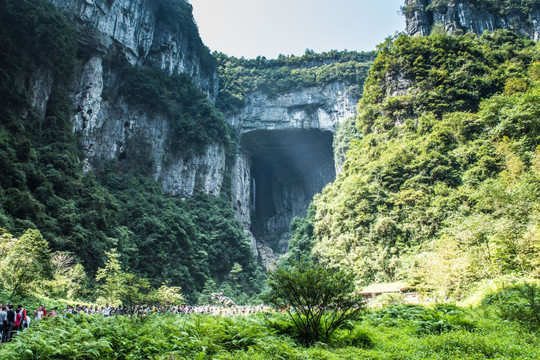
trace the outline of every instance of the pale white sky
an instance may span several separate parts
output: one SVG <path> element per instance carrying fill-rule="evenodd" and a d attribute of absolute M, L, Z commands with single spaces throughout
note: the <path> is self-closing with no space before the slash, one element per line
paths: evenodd
<path fill-rule="evenodd" d="M 221 0 L 189 0 L 194 9 L 194 14 L 202 40 L 212 51 L 217 50 L 236 57 L 254 58 L 259 55 L 275 59 L 279 54 L 290 55 L 303 55 L 306 49 L 312 49 L 317 52 L 333 50 L 348 50 L 367 51 L 372 50 L 387 37 L 405 29 L 405 18 L 399 14 L 400 6 L 404 5 L 405 0 Z"/>

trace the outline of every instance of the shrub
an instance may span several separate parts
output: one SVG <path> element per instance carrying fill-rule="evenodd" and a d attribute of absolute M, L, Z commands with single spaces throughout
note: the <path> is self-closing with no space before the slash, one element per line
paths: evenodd
<path fill-rule="evenodd" d="M 522 282 L 503 289 L 486 296 L 482 302 L 483 305 L 494 310 L 497 315 L 504 319 L 508 320 L 515 321 L 533 330 L 540 328 L 540 287 L 538 283 L 530 282 Z"/>

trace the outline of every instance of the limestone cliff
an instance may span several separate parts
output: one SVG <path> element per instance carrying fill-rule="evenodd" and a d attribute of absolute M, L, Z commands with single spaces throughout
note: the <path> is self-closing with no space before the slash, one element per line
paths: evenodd
<path fill-rule="evenodd" d="M 277 254 L 286 252 L 290 235 L 290 223 L 295 216 L 304 216 L 312 197 L 336 177 L 332 149 L 332 136 L 337 124 L 356 113 L 357 96 L 349 91 L 349 83 L 335 82 L 325 86 L 296 89 L 273 96 L 259 91 L 246 94 L 245 106 L 226 113 L 226 120 L 238 129 L 240 148 L 236 164 L 233 170 L 233 204 L 238 218 L 243 224 L 246 231 L 255 243 L 266 267 L 271 268 L 272 262 L 277 260 Z"/>
<path fill-rule="evenodd" d="M 472 32 L 479 35 L 486 31 L 493 31 L 497 29 L 509 29 L 527 36 L 538 41 L 540 34 L 540 3 L 529 2 L 521 4 L 516 3 L 511 6 L 500 7 L 496 2 L 485 0 L 481 1 L 475 0 L 407 0 L 404 9 L 406 21 L 406 32 L 410 35 L 428 35 L 431 31 L 432 26 L 436 23 L 442 23 L 447 33 L 453 34 L 457 31 Z"/>
<path fill-rule="evenodd" d="M 246 106 L 238 110 L 226 113 L 227 122 L 239 129 L 240 135 L 253 130 L 312 129 L 316 129 L 333 132 L 337 123 L 356 113 L 357 97 L 350 93 L 348 84 L 337 82 L 322 87 L 316 87 L 299 89 L 273 96 L 261 92 L 249 93 L 246 100 Z"/>
<path fill-rule="evenodd" d="M 215 98 L 217 90 L 217 75 L 214 68 L 206 68 L 201 62 L 201 53 L 198 49 L 201 44 L 195 44 L 201 40 L 175 29 L 159 16 L 160 9 L 158 0 L 48 0 L 73 22 L 79 32 L 79 43 L 88 53 L 107 59 L 125 60 L 132 65 L 142 65 L 160 68 L 170 73 L 176 72 L 189 74 L 197 85 L 211 98 Z"/>
<path fill-rule="evenodd" d="M 220 145 L 210 145 L 202 152 L 185 156 L 176 156 L 169 151 L 166 144 L 171 135 L 167 116 L 158 112 L 151 112 L 129 102 L 117 91 L 121 86 L 121 71 L 126 65 L 158 68 L 170 73 L 187 73 L 202 92 L 213 102 L 217 94 L 218 82 L 215 66 L 208 62 L 209 53 L 198 36 L 191 14 L 191 6 L 186 2 L 180 2 L 186 9 L 187 23 L 178 28 L 170 24 L 183 19 L 165 19 L 175 14 L 162 14 L 166 9 L 161 8 L 167 1 L 147 0 L 49 0 L 77 27 L 82 61 L 72 95 L 75 113 L 73 117 L 74 131 L 80 134 L 80 142 L 84 155 L 84 171 L 91 171 L 97 161 L 130 158 L 148 158 L 152 163 L 152 173 L 156 180 L 160 181 L 165 192 L 180 196 L 190 196 L 198 189 L 215 195 L 221 191 L 225 165 L 225 151 Z M 38 110 L 45 109 L 51 82 L 47 74 L 36 71 L 32 85 L 31 100 Z"/>
<path fill-rule="evenodd" d="M 171 137 L 170 116 L 159 110 L 153 111 L 129 101 L 121 90 L 123 86 L 122 69 L 128 66 L 162 69 L 169 74 L 186 73 L 211 101 L 215 101 L 219 84 L 215 66 L 208 63 L 208 51 L 201 42 L 191 16 L 191 7 L 187 2 L 163 0 L 48 0 L 70 19 L 78 31 L 81 60 L 71 94 L 74 109 L 73 130 L 79 135 L 85 171 L 91 171 L 104 160 L 115 160 L 147 163 L 152 176 L 161 183 L 164 192 L 176 196 L 187 197 L 199 190 L 216 195 L 221 192 L 227 170 L 225 150 L 222 145 L 210 144 L 200 152 L 175 153 L 170 150 Z M 367 55 L 364 65 L 358 67 L 351 60 L 356 54 L 346 53 L 347 60 L 335 67 L 335 60 L 302 64 L 301 69 L 322 70 L 336 79 L 307 86 L 298 86 L 276 93 L 255 90 L 246 92 L 244 105 L 227 110 L 224 115 L 228 123 L 237 129 L 240 147 L 232 168 L 231 191 L 234 209 L 253 245 L 254 252 L 258 249 L 268 267 L 275 258 L 273 252 L 286 252 L 291 220 L 296 216 L 303 216 L 314 195 L 335 178 L 335 172 L 332 149 L 332 137 L 337 124 L 355 114 L 361 85 L 374 54 Z M 53 78 L 47 72 L 37 71 L 32 79 L 31 100 L 37 110 L 44 113 Z M 187 6 L 188 24 L 177 26 L 163 6 L 172 3 Z M 338 77 L 344 72 L 354 77 L 344 82 Z"/>

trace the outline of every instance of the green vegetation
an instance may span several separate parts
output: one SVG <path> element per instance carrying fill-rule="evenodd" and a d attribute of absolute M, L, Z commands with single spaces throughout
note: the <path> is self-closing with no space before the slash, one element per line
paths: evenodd
<path fill-rule="evenodd" d="M 119 92 L 123 96 L 133 105 L 140 106 L 148 112 L 160 112 L 166 115 L 169 119 L 170 134 L 169 145 L 173 153 L 184 155 L 195 152 L 199 152 L 211 144 L 223 144 L 230 154 L 234 148 L 230 135 L 228 127 L 221 113 L 215 109 L 206 96 L 200 91 L 187 74 L 175 74 L 168 76 L 163 70 L 152 68 L 138 68 L 128 67 L 123 70 Z"/>
<path fill-rule="evenodd" d="M 323 87 L 336 81 L 340 81 L 350 85 L 350 91 L 359 98 L 362 94 L 363 83 L 373 60 L 375 56 L 375 52 L 343 52 L 333 51 L 326 53 L 316 54 L 308 50 L 302 57 L 292 56 L 281 56 L 277 59 L 269 60 L 263 57 L 249 60 L 230 57 L 220 53 L 214 54 L 218 62 L 218 73 L 220 77 L 220 90 L 216 104 L 223 111 L 233 110 L 244 105 L 246 93 L 262 92 L 272 97 L 284 92 L 307 87 Z"/>
<path fill-rule="evenodd" d="M 149 175 L 153 165 L 152 158 L 147 156 L 144 140 L 126 144 L 133 156 L 114 163 L 94 164 L 99 172 L 83 174 L 77 140 L 71 123 L 72 107 L 67 88 L 73 78 L 77 55 L 76 32 L 66 19 L 57 13 L 54 7 L 44 0 L 0 1 L 0 42 L 3 52 L 0 62 L 0 213 L 0 227 L 7 229 L 10 239 L 27 240 L 27 229 L 38 230 L 51 252 L 54 272 L 39 280 L 38 286 L 20 287 L 3 271 L 4 289 L 17 292 L 29 292 L 62 298 L 95 300 L 99 286 L 94 279 L 97 271 L 107 262 L 106 252 L 117 248 L 125 285 L 144 294 L 165 284 L 170 287 L 180 286 L 187 300 L 195 302 L 205 283 L 212 278 L 215 282 L 214 292 L 225 286 L 229 297 L 246 301 L 259 291 L 260 275 L 249 242 L 235 218 L 231 203 L 224 194 L 218 198 L 201 194 L 185 200 L 164 195 L 160 187 Z M 159 111 L 168 117 L 173 136 L 167 142 L 174 155 L 185 156 L 198 152 L 207 144 L 216 142 L 225 146 L 230 160 L 235 144 L 221 115 L 185 74 L 169 76 L 158 70 L 125 67 L 121 75 L 123 82 L 118 93 L 144 111 Z M 28 102 L 31 78 L 48 72 L 55 78 L 44 119 L 40 117 Z M 29 254 L 14 254 L 7 256 L 12 266 L 31 266 L 17 261 L 17 257 Z M 164 1 L 160 4 L 189 6 L 185 1 Z M 148 284 L 134 282 L 134 277 L 148 279 Z M 242 271 L 229 274 L 236 264 L 241 267 Z M 171 9 L 167 15 L 172 22 L 174 13 Z"/>
<path fill-rule="evenodd" d="M 365 95 L 360 102 L 357 122 L 362 138 L 352 141 L 342 174 L 313 201 L 315 215 L 311 215 L 312 238 L 301 243 L 309 243 L 307 255 L 328 266 L 345 268 L 354 273 L 363 285 L 404 280 L 420 291 L 434 291 L 444 297 L 463 297 L 477 281 L 508 275 L 537 278 L 539 273 L 540 167 L 540 132 L 538 106 L 540 87 L 538 74 L 540 53 L 536 44 L 503 30 L 478 37 L 470 35 L 458 36 L 434 35 L 422 38 L 401 35 L 383 44 L 365 86 Z M 292 239 L 304 237 L 305 224 Z M 295 242 L 291 242 L 291 253 L 298 252 Z"/>
<path fill-rule="evenodd" d="M 284 309 L 293 321 L 298 336 L 305 345 L 310 346 L 320 341 L 328 343 L 333 333 L 351 320 L 357 318 L 362 309 L 362 298 L 355 289 L 354 276 L 343 271 L 332 269 L 327 269 L 319 265 L 307 263 L 296 263 L 294 267 L 290 270 L 280 267 L 269 273 L 267 283 L 269 290 L 264 297 L 267 302 L 279 309 Z"/>
<path fill-rule="evenodd" d="M 176 33 L 182 33 L 188 41 L 189 46 L 194 50 L 200 60 L 202 71 L 212 74 L 216 66 L 216 62 L 211 54 L 209 49 L 205 46 L 200 37 L 196 23 L 193 17 L 193 9 L 191 4 L 185 0 L 159 0 L 157 3 L 158 7 L 156 13 L 156 20 L 158 25 L 166 26 Z"/>
<path fill-rule="evenodd" d="M 476 8 L 485 9 L 492 14 L 501 16 L 510 15 L 519 15 L 522 20 L 526 20 L 529 14 L 540 8 L 540 1 L 536 0 L 465 0 L 459 2 L 469 4 L 471 7 Z M 454 0 L 432 0 L 424 9 L 428 11 L 436 11 L 445 12 L 446 7 L 457 2 Z M 402 7 L 402 14 L 408 14 L 414 11 L 422 9 L 422 6 L 415 0 L 412 1 L 408 1 L 408 4 Z"/>
<path fill-rule="evenodd" d="M 346 328 L 335 331 L 328 343 L 319 343 L 306 349 L 288 335 L 293 323 L 283 314 L 263 314 L 247 317 L 217 317 L 209 315 L 153 315 L 144 318 L 87 316 L 56 317 L 35 323 L 12 343 L 0 347 L 0 358 L 5 359 L 67 359 L 71 358 L 84 359 L 262 359 L 475 359 L 494 358 L 517 359 L 537 359 L 540 355 L 539 338 L 516 323 L 501 320 L 483 308 L 463 309 L 446 306 L 427 308 L 409 305 L 400 305 L 369 312 L 363 321 L 349 322 Z"/>
<path fill-rule="evenodd" d="M 3 260 L 0 266 L 1 281 L 5 289 L 11 289 L 13 295 L 26 295 L 33 290 L 32 286 L 43 280 L 51 277 L 52 265 L 48 244 L 37 230 L 29 230 L 23 234 L 20 238 L 14 238 L 3 229 L 0 228 L 0 255 Z"/>

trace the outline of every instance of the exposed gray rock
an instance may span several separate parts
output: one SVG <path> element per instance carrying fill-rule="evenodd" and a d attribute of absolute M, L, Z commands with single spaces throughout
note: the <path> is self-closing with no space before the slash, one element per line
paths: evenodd
<path fill-rule="evenodd" d="M 157 174 L 158 180 L 160 177 L 162 184 L 162 188 L 165 193 L 178 196 L 192 196 L 194 192 L 198 189 L 215 196 L 219 195 L 222 186 L 225 169 L 225 152 L 222 146 L 215 144 L 207 147 L 203 154 L 191 156 L 187 159 L 179 158 L 164 166 L 160 164 L 163 171 Z"/>
<path fill-rule="evenodd" d="M 173 31 L 165 24 L 156 20 L 156 11 L 158 4 L 157 0 L 48 0 L 72 21 L 78 31 L 78 40 L 86 59 L 82 64 L 71 96 L 74 104 L 73 130 L 80 134 L 80 143 L 85 156 L 83 161 L 84 171 L 91 171 L 100 160 L 117 160 L 126 158 L 130 161 L 145 161 L 156 180 L 160 181 L 164 192 L 180 196 L 191 196 L 197 189 L 215 195 L 220 194 L 225 170 L 225 152 L 222 147 L 214 144 L 207 147 L 202 153 L 183 156 L 174 155 L 168 150 L 167 141 L 169 137 L 169 119 L 161 113 L 152 113 L 130 104 L 118 94 L 120 70 L 124 64 L 148 66 L 162 69 L 170 74 L 177 72 L 189 74 L 194 82 L 213 101 L 217 93 L 218 83 L 216 69 L 204 70 L 196 48 L 185 34 Z M 39 70 L 31 77 L 29 95 L 30 101 L 40 115 L 44 116 L 49 95 L 54 81 L 51 74 Z"/>
<path fill-rule="evenodd" d="M 54 78 L 52 71 L 41 68 L 38 68 L 32 75 L 29 81 L 28 92 L 28 98 L 29 102 L 37 113 L 40 121 L 44 120 L 46 112 L 48 100 L 54 83 Z"/>
<path fill-rule="evenodd" d="M 208 146 L 203 153 L 184 156 L 175 156 L 168 151 L 167 140 L 169 136 L 169 119 L 164 114 L 147 112 L 131 105 L 121 97 L 114 97 L 108 101 L 103 98 L 104 79 L 114 78 L 116 74 L 104 70 L 101 58 L 96 56 L 89 59 L 84 66 L 78 81 L 77 89 L 73 95 L 73 102 L 76 108 L 76 112 L 73 118 L 74 130 L 81 134 L 80 143 L 86 157 L 84 161 L 84 171 L 91 171 L 95 162 L 101 160 L 115 160 L 125 158 L 148 163 L 156 180 L 160 181 L 164 192 L 179 196 L 191 196 L 197 189 L 209 194 L 218 195 L 221 190 L 225 168 L 225 152 L 222 146 L 215 144 Z"/>
<path fill-rule="evenodd" d="M 252 201 L 253 180 L 251 174 L 251 159 L 249 155 L 242 151 L 240 151 L 237 155 L 235 163 L 232 171 L 231 196 L 236 219 L 242 224 L 244 231 L 250 240 L 254 254 L 257 254 L 257 242 L 251 230 L 251 215 L 254 210 L 254 204 Z"/>
<path fill-rule="evenodd" d="M 306 210 L 314 195 L 322 190 L 325 185 L 334 180 L 336 173 L 332 149 L 332 136 L 337 124 L 356 114 L 357 99 L 349 91 L 350 84 L 335 82 L 322 88 L 316 87 L 299 89 L 273 96 L 260 92 L 246 94 L 246 106 L 233 112 L 225 113 L 227 121 L 238 129 L 241 150 L 233 174 L 233 202 L 237 218 L 241 221 L 248 236 L 256 239 L 256 247 L 265 265 L 270 269 L 281 254 L 287 251 L 290 235 L 290 223 L 293 218 L 305 216 Z"/>
<path fill-rule="evenodd" d="M 202 91 L 213 101 L 217 95 L 218 83 L 216 70 L 205 72 L 201 65 L 201 60 L 195 48 L 186 34 L 172 31 L 167 26 L 156 21 L 157 0 L 47 0 L 52 3 L 73 22 L 79 32 L 78 41 L 84 49 L 94 55 L 101 57 L 122 59 L 133 65 L 145 65 L 159 68 L 166 71 L 170 74 L 176 72 L 189 74 Z"/>
<path fill-rule="evenodd" d="M 445 28 L 447 33 L 451 34 L 458 30 L 466 32 L 470 32 L 480 35 L 485 31 L 493 31 L 497 29 L 509 29 L 525 35 L 533 39 L 538 40 L 540 33 L 540 7 L 536 7 L 531 13 L 525 15 L 518 13 L 510 13 L 503 15 L 490 12 L 490 9 L 478 3 L 472 4 L 466 0 L 462 0 L 450 1 L 447 5 L 441 6 L 437 6 L 432 9 L 426 10 L 426 7 L 433 3 L 433 0 L 407 0 L 406 4 L 409 10 L 405 13 L 406 21 L 406 32 L 410 35 L 419 35 L 423 36 L 429 34 L 434 23 L 441 23 Z"/>
<path fill-rule="evenodd" d="M 242 134 L 253 130 L 309 129 L 317 129 L 335 131 L 335 125 L 348 117 L 356 114 L 356 107 L 358 100 L 349 91 L 349 85 L 335 82 L 321 89 L 317 87 L 307 88 L 292 91 L 272 97 L 264 93 L 259 92 L 247 95 L 246 106 L 239 110 L 225 114 L 228 122 L 239 129 Z"/>

